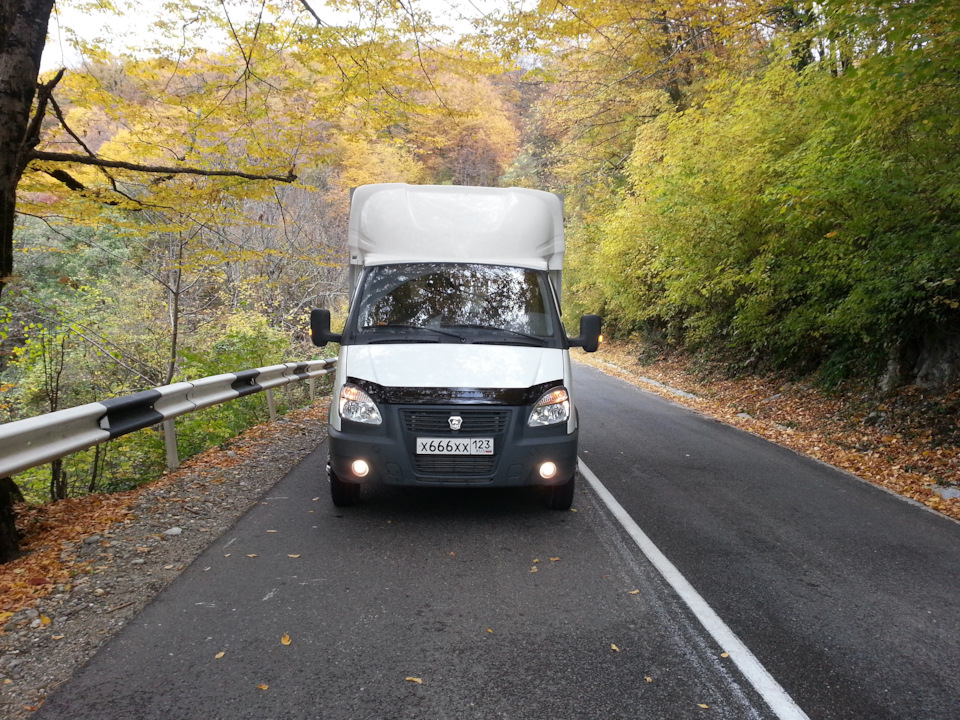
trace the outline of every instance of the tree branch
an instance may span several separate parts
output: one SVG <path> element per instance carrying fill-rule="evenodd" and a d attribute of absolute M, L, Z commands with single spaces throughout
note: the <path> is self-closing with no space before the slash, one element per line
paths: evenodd
<path fill-rule="evenodd" d="M 65 69 L 61 68 L 52 80 L 44 84 L 37 84 L 37 104 L 35 113 L 28 126 L 23 138 L 24 153 L 21 160 L 19 169 L 21 173 L 29 162 L 33 150 L 40 141 L 40 129 L 46 113 L 47 104 L 50 99 L 53 90 L 63 77 Z"/>
<path fill-rule="evenodd" d="M 58 120 L 63 128 L 86 153 L 91 157 L 95 157 L 95 153 L 91 150 L 77 133 L 72 130 L 67 123 L 64 115 L 58 104 L 51 94 L 49 98 L 50 103 Z"/>
<path fill-rule="evenodd" d="M 78 192 L 82 192 L 87 190 L 86 186 L 71 176 L 70 174 L 63 170 L 59 169 L 45 171 L 46 174 L 62 183 L 71 190 Z"/>
<path fill-rule="evenodd" d="M 319 16 L 309 4 L 304 0 L 300 0 L 300 4 L 313 16 L 316 21 L 318 26 L 322 27 L 326 25 Z"/>
<path fill-rule="evenodd" d="M 252 180 L 263 180 L 288 183 L 296 180 L 297 176 L 291 171 L 286 176 L 274 175 L 265 175 L 250 173 L 234 170 L 205 170 L 197 168 L 145 165 L 121 161 L 117 161 L 77 154 L 32 150 L 28 155 L 30 161 L 35 160 L 49 162 L 70 162 L 104 168 L 124 169 L 139 172 L 165 174 L 186 174 L 216 177 L 234 177 Z"/>

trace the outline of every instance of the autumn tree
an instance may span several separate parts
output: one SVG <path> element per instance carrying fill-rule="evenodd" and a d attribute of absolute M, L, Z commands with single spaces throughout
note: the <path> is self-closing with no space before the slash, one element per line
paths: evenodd
<path fill-rule="evenodd" d="M 424 91 L 433 89 L 434 56 L 430 18 L 412 5 L 365 0 L 352 4 L 353 17 L 332 22 L 305 0 L 287 0 L 269 5 L 249 0 L 187 4 L 170 3 L 158 24 L 160 39 L 119 62 L 91 43 L 82 45 L 88 62 L 82 71 L 62 70 L 40 80 L 39 65 L 53 0 L 22 0 L 3 4 L 0 47 L 0 291 L 12 281 L 14 216 L 18 212 L 58 222 L 98 225 L 108 221 L 133 242 L 151 246 L 158 263 L 146 273 L 163 289 L 170 312 L 171 348 L 161 380 L 175 374 L 178 303 L 187 291 L 198 291 L 224 279 L 239 262 L 251 266 L 253 240 L 262 244 L 261 258 L 299 258 L 283 265 L 302 268 L 314 250 L 293 227 L 293 207 L 306 208 L 314 182 L 305 183 L 292 195 L 274 187 L 295 180 L 301 166 L 314 177 L 336 160 L 332 148 L 357 131 L 379 138 L 417 112 Z M 296 301 L 301 307 L 335 290 L 310 271 L 281 276 L 278 263 L 263 263 L 260 271 L 276 289 L 292 277 L 303 287 L 323 288 L 322 292 L 305 291 Z M 220 47 L 206 48 L 205 33 L 210 29 L 224 41 Z M 278 313 L 289 297 L 279 295 L 263 301 Z M 324 250 L 313 266 L 329 264 L 331 252 Z M 250 227 L 280 229 L 257 235 Z M 242 248 L 226 259 L 229 245 Z M 16 488 L 6 479 L 7 498 Z"/>
<path fill-rule="evenodd" d="M 742 367 L 778 366 L 813 371 L 832 384 L 852 373 L 891 385 L 902 381 L 940 387 L 960 378 L 956 360 L 960 301 L 955 188 L 960 151 L 956 121 L 958 53 L 955 11 L 939 0 L 899 3 L 836 1 L 817 4 L 683 2 L 668 5 L 601 2 L 540 3 L 541 14 L 506 18 L 504 28 L 521 28 L 513 49 L 540 48 L 539 73 L 552 79 L 538 108 L 540 135 L 552 138 L 552 175 L 568 196 L 572 312 L 602 310 L 610 330 L 658 339 L 666 345 L 717 354 Z"/>

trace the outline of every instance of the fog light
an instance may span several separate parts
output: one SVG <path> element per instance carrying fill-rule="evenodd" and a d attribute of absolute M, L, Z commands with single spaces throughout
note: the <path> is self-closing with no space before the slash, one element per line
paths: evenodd
<path fill-rule="evenodd" d="M 557 471 L 557 467 L 554 462 L 549 462 L 549 461 L 542 464 L 539 471 L 542 478 L 545 479 L 551 479 L 556 475 Z"/>
<path fill-rule="evenodd" d="M 368 463 L 364 460 L 360 459 L 353 462 L 351 468 L 354 475 L 358 477 L 365 477 L 369 471 L 369 467 Z"/>

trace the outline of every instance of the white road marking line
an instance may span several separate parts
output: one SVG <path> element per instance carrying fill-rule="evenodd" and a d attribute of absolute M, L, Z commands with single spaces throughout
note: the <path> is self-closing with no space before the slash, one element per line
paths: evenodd
<path fill-rule="evenodd" d="M 722 620 L 642 530 L 584 462 L 578 458 L 580 471 L 610 511 L 636 543 L 644 554 L 693 613 L 707 631 L 724 651 L 729 653 L 731 659 L 780 720 L 809 720 L 809 718 L 744 644 Z"/>

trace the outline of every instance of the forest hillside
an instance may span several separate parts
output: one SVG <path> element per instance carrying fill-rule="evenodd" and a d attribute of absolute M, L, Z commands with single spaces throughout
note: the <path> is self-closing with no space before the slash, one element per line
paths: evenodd
<path fill-rule="evenodd" d="M 309 310 L 323 306 L 342 319 L 346 304 L 345 239 L 350 188 L 372 181 L 537 187 L 563 194 L 569 230 L 564 311 L 570 319 L 587 312 L 603 315 L 606 333 L 643 357 L 683 357 L 727 375 L 781 373 L 835 392 L 852 386 L 871 393 L 914 387 L 947 415 L 940 443 L 955 442 L 960 341 L 960 11 L 948 0 L 829 0 L 825 2 L 542 0 L 538 3 L 302 0 L 167 3 L 148 41 L 119 53 L 97 37 L 72 36 L 81 62 L 37 75 L 26 40 L 52 8 L 53 0 L 28 0 L 5 12 L 0 48 L 0 84 L 30 89 L 30 103 L 0 104 L 4 174 L 0 421 L 13 420 L 181 380 L 317 356 L 307 341 Z M 133 487 L 162 471 L 162 439 L 144 431 L 17 476 L 17 485 L 34 501 Z M 182 454 L 199 452 L 264 419 L 263 399 L 251 398 L 182 419 Z M 134 3 L 115 2 L 101 7 L 136 18 Z"/>

